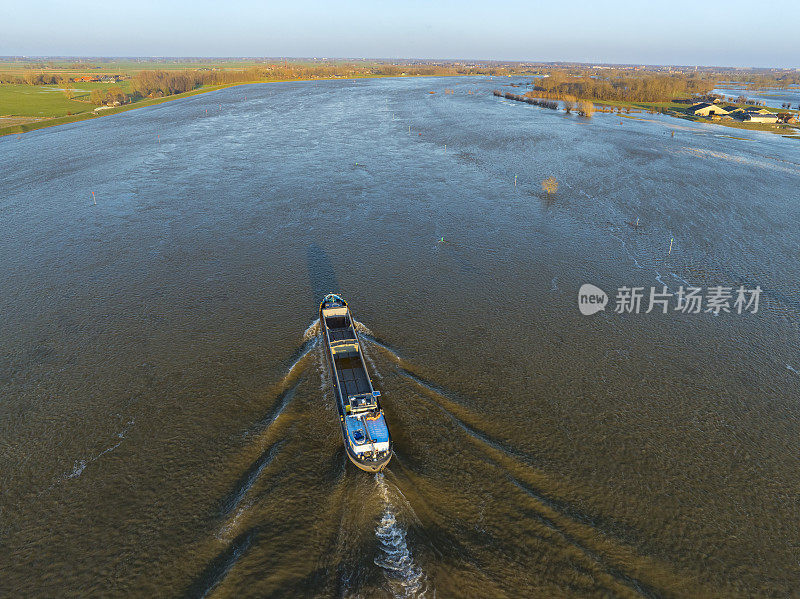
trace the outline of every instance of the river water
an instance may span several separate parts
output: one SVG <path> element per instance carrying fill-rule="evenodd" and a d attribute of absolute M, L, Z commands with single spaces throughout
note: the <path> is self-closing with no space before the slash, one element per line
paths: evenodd
<path fill-rule="evenodd" d="M 336 81 L 243 86 L 85 122 L 0 139 L 0 390 L 0 596 L 377 597 L 785 597 L 798 594 L 800 487 L 800 291 L 800 142 L 776 135 L 701 125 L 658 115 L 576 117 L 491 96 L 505 81 L 475 78 Z M 315 320 L 319 300 L 328 290 L 343 293 L 363 327 L 364 348 L 395 442 L 396 454 L 384 474 L 356 470 L 345 457 Z M 622 285 L 677 289 L 687 285 L 762 288 L 758 313 L 614 313 L 615 294 Z M 594 283 L 611 296 L 606 310 L 584 317 L 578 309 L 578 288 Z M 559 184 L 554 194 L 543 191 L 541 182 L 553 176 Z"/>

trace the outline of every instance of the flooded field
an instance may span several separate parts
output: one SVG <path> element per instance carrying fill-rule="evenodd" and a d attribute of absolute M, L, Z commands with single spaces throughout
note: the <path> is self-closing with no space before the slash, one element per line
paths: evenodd
<path fill-rule="evenodd" d="M 791 109 L 796 110 L 800 104 L 800 87 L 794 86 L 783 88 L 777 88 L 755 89 L 745 85 L 739 86 L 725 86 L 712 90 L 713 93 L 722 95 L 733 100 L 740 96 L 744 96 L 749 99 L 757 100 L 764 103 L 765 106 L 780 108 L 786 103 L 791 104 Z"/>
<path fill-rule="evenodd" d="M 243 86 L 85 122 L 0 139 L 0 314 L 0 476 L 0 596 L 375 597 L 786 597 L 798 594 L 800 487 L 800 261 L 800 142 L 775 135 L 705 126 L 663 116 L 581 118 L 491 96 L 505 81 L 460 78 L 340 81 Z M 343 294 L 361 323 L 366 351 L 397 453 L 383 475 L 360 472 L 345 457 L 316 318 L 319 299 L 330 290 Z M 685 285 L 762 288 L 758 313 L 614 313 L 618 287 L 665 287 L 672 293 Z M 607 310 L 585 317 L 578 309 L 578 290 L 585 282 L 600 286 L 610 297 Z M 552 194 L 541 186 L 551 176 L 559 183 Z"/>

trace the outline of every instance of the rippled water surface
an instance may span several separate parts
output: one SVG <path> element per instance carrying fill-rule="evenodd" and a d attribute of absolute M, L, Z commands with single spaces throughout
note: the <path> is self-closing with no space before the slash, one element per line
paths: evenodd
<path fill-rule="evenodd" d="M 800 260 L 800 143 L 783 137 L 641 114 L 633 118 L 599 114 L 590 120 L 495 98 L 490 91 L 508 82 L 482 79 L 389 79 L 259 85 L 233 88 L 96 120 L 0 139 L 0 483 L 0 596 L 379 597 L 796 597 L 800 575 L 800 406 Z M 341 291 L 358 317 L 375 386 L 380 389 L 397 453 L 386 471 L 378 476 L 354 469 L 344 453 L 315 314 L 323 293 Z M 764 291 L 758 314 L 614 314 L 613 296 L 619 286 L 688 285 L 759 285 Z M 613 297 L 607 310 L 586 318 L 576 308 L 581 284 L 597 284 Z M 556 193 L 543 193 L 541 182 L 552 175 L 559 183 Z"/>

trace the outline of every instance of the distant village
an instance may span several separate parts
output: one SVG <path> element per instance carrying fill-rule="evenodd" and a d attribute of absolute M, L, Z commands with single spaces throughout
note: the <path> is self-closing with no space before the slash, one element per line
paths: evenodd
<path fill-rule="evenodd" d="M 71 78 L 71 81 L 80 83 L 91 82 L 116 83 L 129 78 L 128 76 L 113 74 L 104 74 L 100 75 L 90 75 Z"/>

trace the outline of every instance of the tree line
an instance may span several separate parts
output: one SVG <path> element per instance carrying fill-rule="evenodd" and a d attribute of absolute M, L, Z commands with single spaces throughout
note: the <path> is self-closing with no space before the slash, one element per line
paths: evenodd
<path fill-rule="evenodd" d="M 0 83 L 7 84 L 50 85 L 57 84 L 61 84 L 66 81 L 70 81 L 70 78 L 57 74 L 45 73 L 25 72 L 22 76 L 6 73 L 0 73 Z"/>
<path fill-rule="evenodd" d="M 632 75 L 625 71 L 611 71 L 600 75 L 590 69 L 569 73 L 558 70 L 549 70 L 549 76 L 534 80 L 534 90 L 556 97 L 571 96 L 603 101 L 643 101 L 648 102 L 669 101 L 679 97 L 700 93 L 707 93 L 714 88 L 716 80 L 706 74 L 683 74 L 639 73 Z"/>
<path fill-rule="evenodd" d="M 546 99 L 537 96 L 536 92 L 528 92 L 523 95 L 514 94 L 510 92 L 502 92 L 499 90 L 493 90 L 493 95 L 516 101 L 522 102 L 553 110 L 558 110 L 559 106 L 559 102 L 552 99 Z M 593 102 L 586 100 L 577 100 L 574 96 L 566 95 L 555 100 L 562 100 L 567 114 L 576 111 L 580 116 L 591 117 L 595 112 L 595 108 Z"/>
<path fill-rule="evenodd" d="M 541 99 L 527 94 L 524 96 L 507 92 L 502 92 L 498 90 L 493 90 L 493 95 L 516 101 L 522 102 L 553 110 L 558 110 L 558 102 L 545 99 Z"/>

